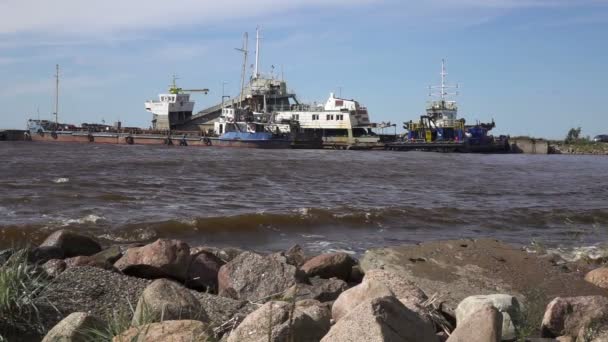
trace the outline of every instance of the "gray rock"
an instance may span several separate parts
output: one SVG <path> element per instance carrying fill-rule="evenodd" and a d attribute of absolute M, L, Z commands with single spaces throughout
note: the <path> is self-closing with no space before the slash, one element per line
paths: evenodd
<path fill-rule="evenodd" d="M 300 279 L 298 271 L 295 266 L 287 264 L 283 258 L 279 258 L 275 256 L 264 256 L 250 252 L 244 252 L 228 263 L 222 266 L 218 274 L 218 283 L 220 295 L 237 299 L 255 301 L 261 301 L 268 300 L 273 296 L 280 296 Z"/>
<path fill-rule="evenodd" d="M 305 262 L 306 260 L 306 256 L 301 246 L 296 244 L 288 249 L 285 253 L 285 257 L 286 257 L 288 263 L 297 267 L 301 267 Z"/>
<path fill-rule="evenodd" d="M 184 342 L 207 341 L 213 341 L 214 337 L 209 326 L 202 322 L 194 320 L 170 320 L 157 323 L 153 323 L 137 327 L 133 327 L 113 338 L 112 342 Z"/>
<path fill-rule="evenodd" d="M 227 338 L 228 342 L 270 342 L 288 341 L 299 342 L 318 341 L 326 334 L 330 326 L 328 309 L 317 302 L 312 302 L 292 303 L 277 301 L 270 301 L 258 309 L 247 316 L 243 321 Z"/>
<path fill-rule="evenodd" d="M 349 280 L 353 266 L 358 262 L 349 255 L 345 253 L 329 253 L 327 254 L 322 254 L 312 258 L 304 263 L 300 268 L 310 277 L 319 276 L 319 277 L 328 279 L 334 277 L 347 281 Z"/>
<path fill-rule="evenodd" d="M 195 296 L 200 303 L 200 305 L 210 319 L 213 326 L 219 326 L 227 322 L 237 315 L 243 318 L 258 308 L 257 306 L 249 303 L 250 302 L 236 300 L 208 293 L 191 290 L 190 292 Z"/>
<path fill-rule="evenodd" d="M 91 256 L 92 259 L 96 260 L 101 263 L 108 263 L 113 264 L 122 257 L 124 252 L 121 246 L 116 245 L 107 248 Z"/>
<path fill-rule="evenodd" d="M 558 297 L 552 300 L 548 305 L 543 318 L 541 329 L 541 333 L 543 337 L 552 337 L 565 336 L 576 337 L 588 330 L 600 330 L 608 326 L 608 298 L 601 296 L 584 296 L 580 297 Z"/>
<path fill-rule="evenodd" d="M 50 330 L 43 339 L 42 342 L 86 342 L 91 340 L 92 330 L 99 330 L 105 328 L 105 324 L 101 321 L 88 313 L 80 312 L 76 312 L 69 315 Z"/>
<path fill-rule="evenodd" d="M 494 307 L 486 304 L 477 311 L 468 316 L 466 320 L 459 323 L 446 342 L 500 342 L 501 340 L 502 323 L 503 319 L 501 313 Z"/>
<path fill-rule="evenodd" d="M 32 249 L 27 252 L 27 258 L 28 262 L 36 264 L 43 264 L 50 260 L 55 259 L 63 259 L 65 256 L 64 252 L 61 248 L 54 246 L 41 246 Z"/>
<path fill-rule="evenodd" d="M 197 299 L 188 289 L 181 285 L 172 281 L 165 279 L 158 279 L 146 287 L 139 299 L 137 305 L 133 318 L 132 325 L 135 326 L 166 320 L 181 320 L 188 319 L 199 320 L 203 322 L 209 322 L 209 318 Z"/>
<path fill-rule="evenodd" d="M 212 253 L 205 251 L 201 251 L 197 254 L 191 255 L 192 260 L 191 261 L 188 270 L 187 278 L 185 282 L 187 287 L 208 291 L 217 291 L 218 286 L 217 281 L 217 277 L 219 270 L 225 263 L 224 261 Z"/>
<path fill-rule="evenodd" d="M 521 316 L 521 309 L 519 301 L 513 296 L 506 294 L 494 294 L 492 295 L 487 295 L 471 296 L 464 299 L 458 306 L 455 312 L 458 324 L 467 320 L 472 315 L 483 308 L 486 305 L 490 305 L 497 309 L 502 315 L 502 331 L 501 335 L 503 341 L 511 341 L 517 339 L 516 330 L 520 324 L 519 320 Z"/>
<path fill-rule="evenodd" d="M 338 321 L 356 307 L 363 302 L 371 300 L 375 298 L 388 297 L 394 296 L 394 293 L 384 284 L 375 280 L 367 280 L 356 286 L 349 289 L 341 294 L 332 306 L 332 318 L 336 321 Z"/>
<path fill-rule="evenodd" d="M 437 338 L 434 331 L 413 312 L 408 309 L 394 296 L 380 297 L 364 301 L 351 310 L 332 327 L 327 335 L 323 336 L 322 342 L 356 342 L 360 341 L 373 342 L 436 342 Z"/>
<path fill-rule="evenodd" d="M 66 269 L 66 264 L 64 260 L 58 259 L 53 259 L 48 261 L 41 266 L 44 271 L 45 271 L 47 275 L 53 278 L 56 277 Z"/>
<path fill-rule="evenodd" d="M 118 273 L 91 267 L 79 267 L 66 270 L 55 278 L 43 291 L 37 298 L 35 302 L 41 312 L 41 317 L 44 325 L 48 327 L 52 326 L 71 313 L 76 312 L 87 312 L 101 319 L 106 319 L 118 313 L 123 314 L 131 314 L 132 310 L 141 294 L 150 281 L 123 275 Z"/>
<path fill-rule="evenodd" d="M 297 284 L 291 287 L 284 295 L 285 298 L 295 298 L 296 300 L 311 299 L 317 300 L 321 302 L 327 302 L 336 300 L 342 292 L 343 292 L 349 287 L 344 281 L 337 278 L 326 279 L 315 277 L 310 279 L 309 278 L 310 284 Z"/>
<path fill-rule="evenodd" d="M 82 234 L 71 231 L 66 229 L 62 229 L 55 232 L 48 236 L 44 242 L 39 247 L 57 247 L 61 249 L 66 257 L 73 257 L 82 255 L 89 256 L 97 253 L 101 251 L 101 247 L 99 243 L 92 238 Z"/>
<path fill-rule="evenodd" d="M 375 280 L 384 284 L 393 292 L 398 299 L 417 304 L 421 304 L 428 299 L 427 295 L 417 286 L 406 277 L 399 273 L 386 270 L 372 269 L 367 272 L 362 280 Z"/>

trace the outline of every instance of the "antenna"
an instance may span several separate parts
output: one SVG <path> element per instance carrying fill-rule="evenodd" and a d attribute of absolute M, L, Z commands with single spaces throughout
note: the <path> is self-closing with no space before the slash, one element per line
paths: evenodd
<path fill-rule="evenodd" d="M 172 76 L 172 87 L 173 89 L 177 89 L 176 81 L 180 78 L 174 73 Z"/>
<path fill-rule="evenodd" d="M 242 105 L 244 88 L 245 76 L 247 67 L 248 53 L 248 34 L 246 31 L 244 34 L 243 40 L 243 44 L 242 48 L 236 48 L 236 50 L 242 52 L 243 54 L 243 61 L 241 79 L 241 87 L 240 98 L 239 100 L 241 107 Z"/>
<path fill-rule="evenodd" d="M 445 59 L 442 59 L 441 70 L 441 86 L 429 86 L 429 96 L 439 96 L 443 102 L 447 96 L 458 95 L 458 91 L 450 93 L 446 90 L 451 89 L 459 89 L 459 84 L 453 85 L 448 85 L 446 75 L 447 77 L 446 64 Z M 433 92 L 434 89 L 439 89 L 439 92 Z"/>
<path fill-rule="evenodd" d="M 58 128 L 58 122 L 59 102 L 59 66 L 57 63 L 56 68 L 56 74 L 55 76 L 56 80 L 55 109 L 54 115 L 55 117 L 55 130 L 59 129 Z"/>

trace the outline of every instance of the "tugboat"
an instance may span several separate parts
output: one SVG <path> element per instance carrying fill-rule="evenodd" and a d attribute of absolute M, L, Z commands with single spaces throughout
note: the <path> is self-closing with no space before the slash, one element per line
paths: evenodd
<path fill-rule="evenodd" d="M 401 141 L 385 145 L 388 150 L 411 150 L 453 152 L 506 152 L 510 150 L 508 140 L 505 136 L 495 137 L 488 134 L 495 126 L 494 120 L 490 123 L 477 123 L 473 125 L 467 125 L 464 118 L 459 119 L 457 114 L 458 108 L 456 101 L 447 99 L 450 95 L 458 95 L 457 91 L 449 94 L 448 89 L 458 89 L 459 85 L 447 85 L 446 80 L 446 71 L 445 60 L 442 60 L 441 71 L 441 86 L 429 86 L 429 96 L 435 96 L 439 98 L 430 102 L 426 109 L 426 115 L 421 115 L 418 122 L 409 121 L 404 123 L 404 128 L 407 132 Z M 440 92 L 433 92 L 436 88 Z"/>

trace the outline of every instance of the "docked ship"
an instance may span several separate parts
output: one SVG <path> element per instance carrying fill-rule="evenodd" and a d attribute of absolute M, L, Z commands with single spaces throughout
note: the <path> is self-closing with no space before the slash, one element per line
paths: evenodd
<path fill-rule="evenodd" d="M 488 133 L 496 126 L 494 120 L 490 123 L 477 123 L 473 125 L 467 125 L 465 118 L 458 118 L 458 106 L 455 100 L 449 100 L 450 96 L 458 95 L 457 91 L 450 93 L 450 89 L 458 89 L 459 85 L 448 85 L 446 81 L 447 72 L 446 71 L 445 60 L 442 60 L 441 71 L 441 86 L 429 86 L 429 96 L 437 99 L 429 102 L 426 108 L 426 114 L 421 116 L 417 122 L 411 121 L 403 123 L 406 132 L 401 141 L 387 144 L 387 148 L 391 150 L 413 150 L 455 152 L 508 152 L 510 148 L 507 138 L 503 136 L 495 137 Z"/>
<path fill-rule="evenodd" d="M 361 149 L 382 148 L 385 143 L 393 140 L 396 135 L 384 135 L 376 133 L 375 130 L 396 126 L 389 124 L 376 124 L 371 122 L 367 109 L 356 100 L 336 97 L 332 92 L 325 104 L 307 104 L 300 102 L 294 92 L 289 90 L 284 78 L 277 78 L 274 74 L 264 75 L 259 72 L 260 50 L 259 29 L 256 33 L 256 50 L 254 70 L 247 84 L 245 82 L 245 72 L 247 64 L 247 33 L 244 39 L 243 47 L 238 49 L 244 56 L 243 68 L 241 78 L 241 93 L 236 97 L 204 110 L 195 115 L 187 122 L 180 126 L 180 129 L 198 129 L 219 137 L 218 143 L 242 145 L 244 141 L 252 141 L 255 145 L 261 136 L 266 140 L 274 140 L 277 145 L 281 145 L 281 140 L 292 140 L 291 147 L 310 148 L 321 147 L 343 149 Z M 251 139 L 246 139 L 248 133 Z"/>

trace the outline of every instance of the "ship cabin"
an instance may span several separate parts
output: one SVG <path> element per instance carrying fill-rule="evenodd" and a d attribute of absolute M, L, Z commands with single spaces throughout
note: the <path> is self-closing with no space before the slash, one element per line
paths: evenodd
<path fill-rule="evenodd" d="M 194 102 L 190 101 L 190 94 L 178 93 L 172 93 L 168 94 L 159 94 L 159 101 L 145 101 L 145 109 L 153 114 L 152 127 L 155 130 L 167 130 L 174 129 L 180 124 L 189 120 L 192 116 L 194 106 Z"/>
<path fill-rule="evenodd" d="M 306 105 L 302 104 L 292 105 L 289 111 L 281 111 L 276 113 L 275 121 L 279 122 L 292 121 L 297 121 L 301 130 L 313 133 L 325 137 L 343 137 L 347 138 L 362 137 L 374 135 L 372 131 L 373 126 L 370 122 L 368 112 L 366 107 L 360 105 L 356 100 L 337 98 L 334 93 L 331 93 L 329 98 L 324 105 Z"/>

